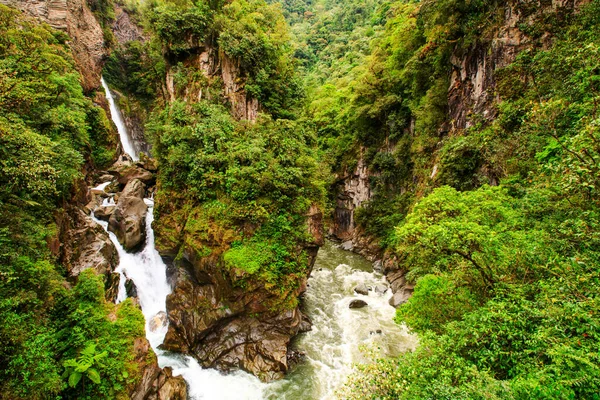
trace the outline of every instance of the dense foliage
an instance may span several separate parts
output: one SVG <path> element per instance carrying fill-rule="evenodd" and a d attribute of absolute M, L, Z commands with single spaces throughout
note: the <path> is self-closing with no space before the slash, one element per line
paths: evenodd
<path fill-rule="evenodd" d="M 133 340 L 143 335 L 143 316 L 129 301 L 118 306 L 106 303 L 103 279 L 89 270 L 82 274 L 75 286 L 71 288 L 48 245 L 57 235 L 53 214 L 64 200 L 70 198 L 73 182 L 82 177 L 83 164 L 103 166 L 114 158 L 114 137 L 103 110 L 84 97 L 67 43 L 68 38 L 65 34 L 21 17 L 19 12 L 0 5 L 0 322 L 0 399 L 17 399 L 78 398 L 82 399 L 113 398 L 124 395 L 127 386 L 138 379 L 135 374 L 138 367 L 133 358 Z M 90 347 L 107 356 L 97 360 L 88 381 L 69 379 L 70 360 L 79 360 Z"/>
<path fill-rule="evenodd" d="M 426 398 L 469 399 L 513 398 L 518 399 L 596 399 L 600 390 L 598 267 L 600 261 L 597 180 L 600 155 L 598 126 L 598 27 L 600 3 L 593 1 L 577 14 L 516 5 L 531 22 L 521 27 L 531 38 L 530 48 L 518 55 L 514 63 L 496 72 L 498 101 L 493 119 L 472 115 L 475 124 L 468 129 L 448 131 L 446 125 L 450 56 L 484 47 L 504 13 L 502 5 L 491 2 L 431 1 L 418 3 L 400 2 L 391 5 L 384 33 L 374 41 L 368 74 L 356 77 L 344 92 L 338 85 L 325 88 L 344 101 L 319 100 L 313 104 L 324 127 L 323 135 L 340 137 L 337 132 L 352 132 L 337 128 L 354 116 L 350 123 L 362 130 L 343 142 L 361 146 L 373 170 L 382 172 L 373 182 L 379 194 L 358 215 L 367 233 L 377 236 L 398 255 L 401 266 L 408 270 L 407 278 L 416 282 L 414 297 L 398 309 L 397 319 L 419 334 L 422 343 L 414 353 L 361 366 L 342 395 L 352 398 L 422 399 Z M 380 207 L 402 186 L 421 199 L 413 206 Z M 544 31 L 554 36 L 553 41 L 542 46 Z M 386 170 L 401 172 L 390 180 L 386 186 Z M 351 147 L 345 144 L 338 149 L 343 158 Z M 410 131 L 406 130 L 407 117 L 415 121 Z M 326 117 L 347 113 L 340 121 Z M 437 173 L 430 176 L 434 160 Z"/>
<path fill-rule="evenodd" d="M 210 237 L 220 237 L 219 231 L 234 230 L 223 242 L 212 245 L 232 247 L 224 255 L 224 261 L 227 266 L 258 277 L 267 288 L 279 294 L 287 294 L 297 286 L 308 267 L 306 256 L 297 250 L 300 244 L 311 241 L 306 226 L 306 214 L 311 204 L 322 202 L 324 182 L 315 157 L 315 137 L 294 121 L 262 119 L 255 124 L 236 123 L 224 107 L 204 102 L 191 105 L 181 102 L 174 102 L 167 108 L 153 115 L 147 127 L 154 140 L 154 151 L 161 166 L 159 204 L 168 196 L 182 199 L 188 207 L 193 207 L 186 222 L 187 244 L 206 257 L 212 251 Z M 295 304 L 295 297 L 284 300 Z"/>

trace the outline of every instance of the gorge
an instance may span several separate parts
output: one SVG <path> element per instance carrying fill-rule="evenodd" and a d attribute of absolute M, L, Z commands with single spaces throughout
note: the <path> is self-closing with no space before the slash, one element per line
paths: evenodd
<path fill-rule="evenodd" d="M 0 399 L 155 399 L 594 399 L 600 390 L 598 271 L 600 263 L 600 139 L 598 106 L 600 99 L 600 0 L 418 0 L 285 0 L 180 0 L 0 0 L 0 321 Z"/>

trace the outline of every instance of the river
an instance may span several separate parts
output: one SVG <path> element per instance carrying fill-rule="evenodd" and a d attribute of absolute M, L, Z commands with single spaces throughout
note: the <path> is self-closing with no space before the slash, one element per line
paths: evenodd
<path fill-rule="evenodd" d="M 108 233 L 118 252 L 121 260 L 116 271 L 122 275 L 117 302 L 125 299 L 125 276 L 135 283 L 141 308 L 146 320 L 146 331 L 148 340 L 158 356 L 159 366 L 171 366 L 175 375 L 182 375 L 187 382 L 190 399 L 195 400 L 330 399 L 352 370 L 352 363 L 364 361 L 362 347 L 374 349 L 382 355 L 393 355 L 414 348 L 416 341 L 405 329 L 393 322 L 394 310 L 388 303 L 391 294 L 389 289 L 384 294 L 374 291 L 376 285 L 385 285 L 385 277 L 373 271 L 371 264 L 361 256 L 342 250 L 329 241 L 320 250 L 303 299 L 304 310 L 313 322 L 312 330 L 297 337 L 293 344 L 293 348 L 305 354 L 305 358 L 282 380 L 266 385 L 253 376 L 241 371 L 228 375 L 224 375 L 215 370 L 201 368 L 193 358 L 162 351 L 157 347 L 163 342 L 167 326 L 151 331 L 150 322 L 159 312 L 166 312 L 166 298 L 170 291 L 166 275 L 166 267 L 154 246 L 153 217 L 153 199 L 145 199 L 148 209 L 146 220 L 146 242 L 144 248 L 136 253 L 127 253 L 112 232 Z M 347 306 L 354 299 L 362 299 L 368 303 L 367 307 L 360 309 L 351 309 Z M 365 284 L 373 289 L 366 295 L 356 294 L 353 289 L 359 284 Z M 116 125 L 125 129 L 118 110 L 111 115 Z M 94 218 L 97 223 L 107 229 L 107 223 Z M 128 139 L 127 132 L 119 132 L 122 140 Z M 133 151 L 129 144 L 123 143 L 123 149 Z M 112 98 L 107 86 L 103 83 L 108 97 Z M 105 205 L 111 204 L 111 198 L 105 200 Z M 111 111 L 116 105 L 112 100 Z"/>

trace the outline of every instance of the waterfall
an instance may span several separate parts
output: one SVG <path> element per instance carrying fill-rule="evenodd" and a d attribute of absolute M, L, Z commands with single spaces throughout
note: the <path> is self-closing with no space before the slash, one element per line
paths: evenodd
<path fill-rule="evenodd" d="M 374 272 L 371 263 L 358 255 L 345 251 L 328 242 L 319 252 L 314 269 L 308 281 L 309 286 L 304 299 L 304 308 L 313 322 L 312 331 L 300 335 L 294 343 L 295 349 L 306 354 L 306 359 L 293 369 L 285 379 L 268 384 L 262 383 L 255 377 L 240 370 L 226 376 L 213 369 L 204 369 L 191 357 L 167 352 L 160 349 L 168 328 L 168 318 L 162 325 L 159 315 L 166 315 L 166 298 L 171 291 L 166 274 L 166 266 L 155 247 L 154 233 L 152 228 L 154 201 L 150 199 L 143 199 L 148 206 L 146 218 L 146 241 L 143 249 L 136 253 L 127 253 L 112 232 L 108 232 L 108 223 L 97 219 L 92 214 L 92 218 L 106 230 L 120 257 L 119 265 L 116 270 L 121 275 L 117 303 L 126 299 L 125 281 L 130 278 L 135 284 L 141 308 L 146 321 L 146 336 L 157 356 L 160 367 L 172 367 L 174 375 L 182 375 L 188 385 L 188 394 L 191 400 L 202 400 L 321 399 L 331 399 L 352 370 L 352 364 L 364 360 L 358 345 L 369 345 L 379 348 L 382 355 L 394 355 L 415 347 L 417 340 L 404 329 L 393 322 L 394 308 L 387 303 L 391 295 L 390 289 L 384 294 L 372 291 L 367 295 L 357 295 L 353 290 L 356 285 L 365 284 L 373 288 L 385 284 L 385 277 Z M 115 124 L 122 127 L 118 112 L 106 84 L 102 81 L 111 105 L 111 111 Z M 368 303 L 368 307 L 358 310 L 348 308 L 349 301 L 360 298 Z M 131 147 L 128 137 L 119 130 L 124 149 Z M 102 207 L 116 204 L 112 195 L 103 200 Z M 93 189 L 102 191 L 109 183 L 104 183 Z"/>
<path fill-rule="evenodd" d="M 113 96 L 110 90 L 103 77 L 101 77 L 101 83 L 104 89 L 106 97 L 108 101 L 112 119 L 116 126 L 124 152 L 128 154 L 134 161 L 138 161 L 138 155 L 133 144 L 122 119 L 121 113 L 116 104 Z"/>

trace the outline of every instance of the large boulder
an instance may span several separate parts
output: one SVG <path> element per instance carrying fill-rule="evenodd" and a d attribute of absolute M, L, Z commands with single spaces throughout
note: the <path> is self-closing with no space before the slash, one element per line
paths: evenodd
<path fill-rule="evenodd" d="M 125 187 L 123 191 L 118 197 L 117 205 L 109 220 L 108 229 L 116 235 L 119 241 L 127 251 L 133 251 L 139 249 L 143 244 L 145 240 L 146 234 L 145 230 L 146 226 L 145 219 L 148 207 L 144 202 L 145 185 L 138 179 L 132 179 Z"/>
<path fill-rule="evenodd" d="M 352 300 L 349 304 L 349 308 L 352 309 L 356 309 L 363 308 L 368 306 L 368 303 L 362 300 L 358 299 L 354 300 Z"/>
<path fill-rule="evenodd" d="M 354 288 L 354 292 L 355 292 L 362 295 L 368 295 L 369 293 L 369 288 L 363 283 L 361 283 Z"/>
<path fill-rule="evenodd" d="M 56 221 L 59 228 L 58 236 L 49 243 L 51 249 L 58 258 L 60 262 L 66 269 L 69 276 L 75 281 L 83 270 L 92 268 L 105 277 L 108 300 L 116 299 L 116 292 L 108 290 L 116 285 L 112 275 L 119 262 L 118 254 L 106 231 L 81 209 L 75 206 L 68 206 L 56 215 Z"/>
<path fill-rule="evenodd" d="M 290 367 L 289 346 L 293 336 L 310 329 L 310 321 L 304 316 L 295 300 L 306 290 L 306 281 L 314 264 L 319 245 L 322 241 L 321 213 L 314 209 L 306 215 L 314 242 L 302 244 L 308 256 L 306 275 L 297 277 L 298 284 L 284 292 L 269 288 L 261 278 L 224 265 L 222 256 L 236 236 L 231 227 L 212 224 L 210 231 L 199 234 L 186 230 L 181 247 L 169 254 L 178 255 L 174 260 L 169 275 L 173 282 L 173 292 L 167 297 L 168 329 L 162 347 L 167 350 L 192 355 L 202 366 L 214 368 L 224 371 L 243 369 L 266 381 L 282 378 Z M 164 232 L 159 226 L 169 220 L 159 220 L 157 232 Z M 165 233 L 177 231 L 169 228 Z M 160 236 L 157 243 L 162 243 Z"/>
<path fill-rule="evenodd" d="M 187 386 L 184 380 L 181 376 L 173 376 L 171 368 L 167 367 L 161 369 L 158 365 L 155 357 L 150 357 L 152 350 L 148 342 L 145 338 L 138 338 L 134 344 L 134 348 L 136 355 L 135 360 L 138 364 L 140 368 L 141 379 L 137 385 L 129 390 L 129 398 L 133 400 L 187 400 Z"/>

